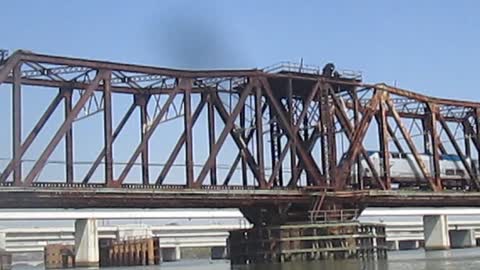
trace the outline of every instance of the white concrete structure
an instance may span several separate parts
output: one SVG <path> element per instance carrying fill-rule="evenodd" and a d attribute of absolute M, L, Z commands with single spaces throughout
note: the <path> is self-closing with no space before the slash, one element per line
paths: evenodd
<path fill-rule="evenodd" d="M 0 232 L 0 250 L 5 250 L 6 248 L 6 232 Z"/>
<path fill-rule="evenodd" d="M 46 209 L 38 210 L 26 209 L 8 210 L 2 209 L 0 212 L 0 221 L 17 220 L 66 220 L 89 219 L 170 219 L 168 220 L 177 219 L 244 219 L 243 214 L 237 210 L 181 210 L 147 209 L 122 210 L 100 209 Z"/>
<path fill-rule="evenodd" d="M 75 263 L 77 267 L 95 267 L 99 265 L 99 257 L 98 234 L 97 221 L 94 219 L 80 219 L 75 221 Z"/>
<path fill-rule="evenodd" d="M 426 250 L 433 250 L 446 249 L 450 248 L 450 242 L 448 230 L 448 223 L 446 215 L 423 215 L 424 235 L 425 244 L 424 246 Z"/>
<path fill-rule="evenodd" d="M 100 209 L 51 209 L 41 210 L 21 209 L 19 210 L 0 210 L 0 219 L 8 223 L 14 220 L 65 220 L 94 218 L 109 219 L 162 219 L 166 220 L 183 219 L 198 219 L 192 223 L 200 223 L 200 219 L 210 221 L 232 219 L 237 224 L 225 225 L 139 225 L 127 226 L 123 225 L 107 226 L 98 227 L 99 238 L 118 239 L 132 237 L 139 233 L 150 233 L 161 238 L 160 243 L 163 248 L 203 247 L 225 247 L 228 231 L 248 227 L 249 225 L 238 210 L 231 209 L 217 210 L 186 210 L 144 209 L 122 210 Z M 43 247 L 48 244 L 58 243 L 73 244 L 75 239 L 73 227 L 56 227 L 49 228 L 18 228 L 0 229 L 0 246 L 2 242 L 2 233 L 4 233 L 4 244 L 7 250 L 13 252 L 22 252 L 43 251 Z M 387 240 L 392 247 L 417 248 L 425 238 L 422 222 L 416 221 L 391 221 L 385 222 L 387 235 Z M 361 218 L 380 220 L 386 217 L 424 215 L 437 215 L 442 212 L 451 215 L 468 215 L 473 216 L 480 213 L 480 209 L 472 208 L 410 208 L 406 209 L 390 208 L 369 208 L 364 211 Z M 455 234 L 455 238 L 464 239 L 470 244 L 474 243 L 476 237 L 480 238 L 480 219 L 478 220 L 451 221 L 448 225 L 448 230 L 471 230 L 473 236 L 468 240 L 467 235 Z M 456 247 L 457 239 L 451 239 L 452 247 Z"/>
<path fill-rule="evenodd" d="M 467 248 L 476 246 L 475 230 L 471 229 L 464 229 L 462 230 L 450 230 L 449 233 L 451 248 Z"/>
<path fill-rule="evenodd" d="M 376 207 L 372 208 L 368 208 L 363 211 L 361 215 L 363 217 L 375 217 L 398 216 L 406 216 L 410 217 L 414 216 L 437 215 L 457 216 L 461 215 L 470 216 L 480 215 L 480 208 L 462 207 L 426 207 L 416 208 L 412 207 L 406 208 L 387 208 Z"/>
<path fill-rule="evenodd" d="M 208 247 L 215 247 L 226 246 L 226 239 L 230 230 L 240 229 L 250 227 L 245 223 L 240 224 L 220 225 L 215 224 L 203 225 L 164 225 L 150 226 L 137 224 L 131 225 L 99 226 L 98 231 L 99 238 L 104 239 L 121 239 L 123 236 L 128 238 L 131 233 L 132 228 L 137 227 L 139 232 L 147 233 L 160 238 L 160 244 L 162 248 L 181 247 L 179 248 Z M 6 247 L 8 251 L 17 253 L 26 252 L 42 252 L 45 245 L 50 244 L 62 243 L 67 244 L 74 244 L 74 228 L 70 227 L 43 227 L 41 228 L 18 228 L 0 229 L 0 233 L 6 233 Z M 128 232 L 121 232 L 124 230 Z"/>
<path fill-rule="evenodd" d="M 98 226 L 99 239 L 119 239 L 120 235 L 127 237 L 132 228 L 137 227 L 143 232 L 150 230 L 152 235 L 160 237 L 160 243 L 163 248 L 178 247 L 225 247 L 229 230 L 242 229 L 249 227 L 248 224 L 240 224 L 221 225 L 217 224 L 201 225 L 162 225 L 150 226 L 137 224 L 133 225 Z M 0 229 L 0 233 L 6 234 L 6 247 L 8 251 L 20 253 L 21 252 L 39 252 L 43 251 L 43 247 L 48 244 L 59 243 L 74 244 L 74 227 L 42 227 L 40 228 L 18 228 Z M 413 248 L 418 248 L 420 243 L 424 240 L 423 227 L 422 222 L 414 221 L 397 221 L 395 222 L 385 222 L 388 243 L 396 250 L 399 246 L 410 249 Z M 480 238 L 480 221 L 475 221 L 451 221 L 448 225 L 450 231 L 455 230 L 470 230 L 475 233 L 474 238 Z M 128 232 L 122 233 L 121 230 L 127 230 Z"/>
<path fill-rule="evenodd" d="M 119 228 L 117 231 L 116 239 L 119 240 L 127 240 L 137 238 L 147 238 L 152 237 L 153 234 L 151 229 L 150 226 L 143 224 L 139 224 L 137 225 L 125 225 L 119 226 Z"/>

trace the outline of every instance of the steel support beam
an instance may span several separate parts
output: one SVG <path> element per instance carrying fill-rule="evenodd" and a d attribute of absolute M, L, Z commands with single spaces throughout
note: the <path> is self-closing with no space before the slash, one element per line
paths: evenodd
<path fill-rule="evenodd" d="M 450 142 L 454 148 L 457 154 L 466 170 L 471 183 L 472 183 L 476 190 L 480 190 L 480 184 L 478 180 L 476 178 L 470 166 L 470 165 L 461 149 L 457 142 L 455 137 L 448 125 L 441 115 L 438 115 L 438 119 Z"/>
<path fill-rule="evenodd" d="M 245 102 L 253 87 L 252 81 L 245 88 L 242 92 L 236 105 L 231 114 L 229 116 L 218 97 L 215 98 L 215 105 L 222 119 L 226 123 L 224 128 L 218 137 L 217 141 L 213 147 L 212 152 L 209 156 L 205 164 L 199 174 L 195 182 L 195 186 L 198 187 L 202 185 L 205 178 L 213 164 L 213 160 L 215 159 L 219 152 L 228 135 L 231 134 L 238 146 L 244 150 L 246 147 L 245 143 L 236 133 L 232 131 L 236 119 L 243 107 Z M 261 179 L 258 175 L 258 168 L 250 154 L 247 159 L 247 162 L 252 170 L 257 180 Z M 260 182 L 259 184 L 262 188 L 265 183 Z M 250 152 L 244 151 L 248 154 Z"/>
<path fill-rule="evenodd" d="M 0 66 L 0 85 L 5 82 L 8 77 L 10 73 L 14 68 L 19 66 L 20 58 L 20 54 L 16 52 L 8 58 L 4 65 Z M 11 82 L 13 83 L 15 82 L 13 82 L 15 79 Z"/>
<path fill-rule="evenodd" d="M 387 113 L 386 106 L 384 100 L 388 97 L 386 92 L 382 92 L 382 98 L 379 104 L 379 113 L 380 123 L 378 126 L 379 141 L 381 157 L 381 166 L 383 181 L 386 189 L 391 189 L 390 165 L 390 155 L 388 139 L 389 140 L 387 125 L 388 125 L 387 118 Z"/>
<path fill-rule="evenodd" d="M 66 182 L 69 184 L 73 183 L 74 179 L 74 174 L 73 153 L 74 149 L 73 142 L 73 124 L 70 124 L 65 134 L 65 164 Z M 72 106 L 73 90 L 68 88 L 64 88 L 59 91 L 63 92 L 64 98 L 64 119 L 67 119 L 72 110 Z"/>
<path fill-rule="evenodd" d="M 209 145 L 209 155 L 211 155 L 212 154 L 213 146 L 216 140 L 215 125 L 215 115 L 214 104 L 212 98 L 212 97 L 209 93 L 208 97 L 207 110 L 208 133 Z M 216 167 L 217 167 L 216 163 L 216 159 L 213 159 L 213 165 L 210 171 L 210 184 L 213 185 L 217 185 L 217 178 Z"/>
<path fill-rule="evenodd" d="M 51 154 L 62 138 L 65 134 L 71 124 L 87 101 L 93 93 L 95 88 L 99 85 L 101 81 L 107 73 L 105 70 L 100 70 L 95 77 L 91 83 L 77 103 L 72 109 L 68 117 L 57 131 L 54 136 L 49 143 L 33 166 L 29 173 L 24 180 L 23 185 L 27 186 L 31 185 L 45 165 L 47 161 Z"/>
<path fill-rule="evenodd" d="M 222 185 L 225 186 L 229 184 L 234 173 L 237 168 L 240 161 L 240 160 L 245 161 L 245 169 L 247 166 L 246 156 L 245 153 L 244 155 L 242 150 L 240 150 L 231 166 L 229 171 L 226 176 Z M 245 144 L 248 145 L 253 138 L 253 137 L 255 133 L 255 129 L 249 129 L 247 134 L 246 137 L 242 136 L 241 140 L 245 141 Z M 266 102 L 262 107 L 262 115 L 266 108 Z M 243 164 L 242 166 L 242 180 L 244 171 L 245 171 L 245 180 L 246 178 L 246 171 L 247 170 L 243 170 Z M 247 181 L 243 182 L 243 180 L 242 181 L 242 185 L 247 187 L 248 183 Z M 243 134 L 246 130 L 241 128 L 241 129 L 240 133 Z M 253 125 L 253 122 L 249 124 Z M 241 117 L 242 113 L 240 113 Z"/>
<path fill-rule="evenodd" d="M 242 185 L 244 186 L 248 186 L 247 163 L 246 156 L 243 152 L 242 150 L 239 151 L 239 155 L 241 158 L 241 165 Z M 240 120 L 241 139 L 246 142 L 247 146 L 249 141 L 248 139 L 247 141 L 246 130 L 246 121 L 245 110 L 245 106 L 244 106 L 241 111 L 239 116 Z M 229 182 L 229 178 L 227 174 L 227 179 L 226 177 L 225 181 L 227 184 Z M 253 136 L 253 131 L 252 134 Z"/>
<path fill-rule="evenodd" d="M 304 128 L 306 128 L 304 120 L 309 118 L 307 118 L 309 111 L 309 106 L 317 95 L 320 89 L 320 84 L 318 81 L 312 88 L 308 95 L 305 99 L 303 108 L 295 124 L 292 119 L 293 130 L 294 134 L 298 134 L 302 123 L 304 124 Z M 278 161 L 273 168 L 271 176 L 268 181 L 269 186 L 273 186 L 275 179 L 279 173 L 283 162 L 287 154 L 289 149 L 293 144 L 293 140 L 289 140 L 283 150 L 279 149 L 281 151 L 279 155 Z M 291 181 L 288 184 L 289 187 L 296 186 L 297 184 L 302 170 L 297 166 L 297 161 L 292 165 L 298 173 L 292 175 Z M 305 142 L 308 138 L 308 134 L 303 134 L 305 135 L 304 140 Z M 304 147 L 304 144 L 301 145 Z"/>
<path fill-rule="evenodd" d="M 192 130 L 191 99 L 191 87 L 184 89 L 184 117 L 185 141 L 185 165 L 186 165 L 185 169 L 186 181 L 187 187 L 193 187 L 194 179 L 194 171 L 193 164 L 194 166 L 193 155 L 193 134 Z"/>
<path fill-rule="evenodd" d="M 361 144 L 370 125 L 371 120 L 378 110 L 378 106 L 380 102 L 380 92 L 375 91 L 370 102 L 365 108 L 364 113 L 360 121 L 358 126 L 351 136 L 351 142 L 347 151 L 337 167 L 336 183 L 335 187 L 338 191 L 344 189 L 353 163 L 357 158 L 358 154 L 362 151 L 363 148 Z"/>
<path fill-rule="evenodd" d="M 118 124 L 113 134 L 111 144 L 113 145 L 113 143 L 119 135 L 131 116 L 135 110 L 137 106 L 133 101 L 130 107 L 129 107 L 127 111 Z M 82 182 L 83 184 L 87 184 L 90 180 L 93 175 L 100 164 L 102 160 L 102 159 L 107 158 L 107 150 L 105 145 L 104 147 L 97 157 L 88 171 L 84 177 Z M 107 186 L 113 186 L 115 182 L 113 180 L 113 175 L 112 178 L 110 182 L 106 181 Z M 113 165 L 113 160 L 112 163 Z M 113 146 L 112 147 L 113 150 Z"/>
<path fill-rule="evenodd" d="M 179 91 L 188 87 L 191 87 L 192 83 L 191 79 L 180 79 L 175 89 L 169 94 L 167 99 L 161 109 L 150 124 L 148 129 L 145 133 L 143 138 L 128 161 L 115 184 L 116 185 L 122 185 L 129 172 L 133 166 L 135 161 L 138 157 L 145 147 L 147 142 L 153 134 L 156 128 L 160 122 L 167 112 L 170 105 L 171 105 Z"/>
<path fill-rule="evenodd" d="M 105 161 L 104 170 L 104 174 L 105 182 L 107 186 L 112 186 L 113 180 L 113 147 L 114 135 L 112 132 L 113 129 L 112 124 L 112 103 L 111 80 L 111 73 L 108 73 L 104 81 L 104 91 L 103 95 L 104 103 L 103 117 L 104 125 L 104 163 Z"/>
<path fill-rule="evenodd" d="M 255 87 L 255 122 L 256 144 L 257 148 L 256 149 L 258 169 L 258 178 L 259 176 L 258 183 L 265 183 L 265 169 L 264 152 L 263 129 L 263 122 L 262 99 L 262 91 L 260 87 Z"/>
<path fill-rule="evenodd" d="M 20 152 L 22 137 L 22 108 L 21 79 L 21 63 L 18 63 L 13 69 L 13 76 L 14 80 L 12 86 L 12 147 L 13 159 L 19 160 L 14 169 L 13 174 L 13 179 L 14 185 L 21 185 L 22 179 L 22 162 L 20 156 Z"/>
<path fill-rule="evenodd" d="M 297 154 L 300 158 L 306 169 L 307 174 L 311 174 L 311 178 L 315 183 L 315 185 L 320 186 L 325 183 L 324 178 L 319 169 L 315 161 L 311 155 L 311 153 L 307 153 L 301 144 L 301 138 L 299 138 L 299 134 L 294 132 L 290 121 L 288 120 L 287 115 L 282 105 L 278 103 L 268 82 L 265 78 L 260 78 L 261 82 L 263 86 L 265 94 L 268 98 L 270 103 L 278 116 L 279 123 L 283 126 L 283 128 L 287 133 L 287 135 L 292 142 L 296 147 Z"/>
<path fill-rule="evenodd" d="M 167 175 L 181 150 L 181 149 L 185 143 L 186 139 L 186 131 L 184 131 L 178 140 L 167 160 L 155 183 L 157 185 L 162 185 L 164 182 Z M 207 98 L 203 94 L 200 102 L 194 112 L 192 116 L 192 126 L 195 125 L 195 124 L 201 113 L 207 101 Z"/>
<path fill-rule="evenodd" d="M 296 165 L 297 163 L 296 159 L 297 159 L 296 147 L 294 143 L 289 143 L 290 145 L 290 161 L 291 179 L 289 185 L 289 186 L 296 185 L 297 182 L 300 177 L 300 174 L 298 169 Z M 288 117 L 290 121 L 291 124 L 295 123 L 294 114 L 294 109 L 293 102 L 294 104 L 293 93 L 293 79 L 289 77 L 288 81 L 287 90 L 288 94 L 287 99 L 288 113 Z"/>
<path fill-rule="evenodd" d="M 20 151 L 17 157 L 12 159 L 8 164 L 5 169 L 0 176 L 0 183 L 5 182 L 8 177 L 12 172 L 13 168 L 17 167 L 26 151 L 34 141 L 38 134 L 43 128 L 45 124 L 56 109 L 60 103 L 63 97 L 61 93 L 59 92 L 52 101 L 49 105 L 46 110 L 32 129 L 21 146 Z"/>
<path fill-rule="evenodd" d="M 401 118 L 397 112 L 391 100 L 387 99 L 387 104 L 394 118 L 396 123 L 400 130 L 414 158 L 420 169 L 423 176 L 428 182 L 433 191 L 439 191 L 443 188 L 437 185 L 430 176 L 427 172 L 426 165 L 420 157 L 416 147 L 410 135 L 404 126 L 402 122 Z"/>
<path fill-rule="evenodd" d="M 138 95 L 138 99 L 140 111 L 140 126 L 141 124 L 140 133 L 140 139 L 143 145 L 141 152 L 141 161 L 142 183 L 144 185 L 149 185 L 149 139 L 145 136 L 149 129 L 150 129 L 150 125 L 148 117 L 148 104 L 150 97 L 149 95 Z"/>
<path fill-rule="evenodd" d="M 439 152 L 439 145 L 440 139 L 438 135 L 437 128 L 437 122 L 438 108 L 433 104 L 426 104 L 429 111 L 428 123 L 426 127 L 427 127 L 427 132 L 424 131 L 424 133 L 430 134 L 431 145 L 431 149 L 428 147 L 428 153 L 431 153 L 433 158 L 433 170 L 434 182 L 436 186 L 442 186 L 441 177 L 441 169 L 439 159 L 440 161 Z"/>

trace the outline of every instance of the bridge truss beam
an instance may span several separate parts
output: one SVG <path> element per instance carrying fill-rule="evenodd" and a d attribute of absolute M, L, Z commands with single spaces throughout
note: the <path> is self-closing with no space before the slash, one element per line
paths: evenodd
<path fill-rule="evenodd" d="M 68 187 L 85 186 L 164 188 L 170 186 L 183 186 L 188 189 L 243 188 L 268 189 L 307 189 L 344 191 L 353 190 L 388 190 L 393 188 L 427 190 L 438 192 L 448 189 L 475 191 L 480 189 L 478 161 L 480 150 L 479 103 L 430 97 L 383 84 L 367 84 L 354 77 L 329 76 L 316 72 L 280 68 L 275 72 L 260 70 L 207 70 L 201 71 L 181 70 L 45 55 L 18 50 L 0 63 L 0 91 L 11 85 L 12 110 L 10 131 L 12 135 L 11 155 L 1 169 L 0 183 L 5 186 L 25 187 L 54 185 Z M 23 134 L 24 111 L 30 109 L 21 105 L 27 89 L 34 89 L 28 95 L 54 94 L 44 110 L 33 112 L 39 117 L 28 133 Z M 94 136 L 90 134 L 73 134 L 79 121 L 88 121 L 101 126 L 101 146 L 94 148 L 75 144 L 79 136 Z M 48 165 L 56 159 L 52 156 L 63 140 L 63 159 L 54 162 L 64 164 L 64 174 L 47 173 Z M 50 131 L 44 127 L 59 119 L 53 117 L 63 103 L 63 120 L 47 142 L 37 134 Z M 138 141 L 130 140 L 133 150 L 129 152 L 117 141 L 133 134 L 125 130 L 135 124 Z M 400 162 L 413 173 L 398 174 Z M 33 145 L 46 145 L 36 154 L 30 154 Z M 126 96 L 131 98 L 126 110 L 121 111 Z M 176 137 L 172 132 L 171 122 L 180 132 Z M 91 155 L 97 158 L 86 162 L 82 157 Z M 446 161 L 455 162 L 451 169 Z M 104 115 L 99 119 L 94 116 L 98 113 Z M 140 119 L 133 119 L 138 112 Z M 169 146 L 169 138 L 175 138 Z M 133 173 L 137 167 L 141 173 Z"/>

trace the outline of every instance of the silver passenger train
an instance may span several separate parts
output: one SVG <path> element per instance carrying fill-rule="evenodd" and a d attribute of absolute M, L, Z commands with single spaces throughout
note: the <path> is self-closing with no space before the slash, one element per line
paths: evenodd
<path fill-rule="evenodd" d="M 419 166 L 414 158 L 413 154 L 394 153 L 390 153 L 389 159 L 390 163 L 390 175 L 393 182 L 402 183 L 408 183 L 408 181 L 415 181 L 424 178 Z M 464 180 L 468 178 L 468 174 L 459 156 L 448 154 L 446 155 L 440 155 L 439 159 L 440 171 L 440 178 L 443 180 Z M 382 170 L 381 167 L 382 160 L 378 151 L 368 151 L 368 154 L 376 171 L 380 174 Z M 433 156 L 430 154 L 421 154 L 420 157 L 423 161 L 426 167 L 426 170 L 429 175 L 432 175 L 433 170 Z M 373 175 L 365 159 L 361 158 L 360 177 L 367 178 L 372 178 Z M 473 173 L 476 174 L 478 169 L 478 160 L 467 158 L 467 162 L 472 169 Z M 355 168 L 353 174 L 354 180 L 356 177 L 357 171 Z"/>

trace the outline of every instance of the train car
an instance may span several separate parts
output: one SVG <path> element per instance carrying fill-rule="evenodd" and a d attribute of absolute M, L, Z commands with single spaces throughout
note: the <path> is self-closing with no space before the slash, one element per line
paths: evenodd
<path fill-rule="evenodd" d="M 390 165 L 390 174 L 392 182 L 396 187 L 412 185 L 420 180 L 424 179 L 424 178 L 419 166 L 416 161 L 413 154 L 396 153 L 392 152 L 389 157 Z M 468 177 L 468 174 L 459 156 L 448 154 L 439 156 L 440 176 L 444 185 L 453 187 L 454 186 L 460 186 L 465 184 Z M 373 179 L 373 174 L 365 159 L 361 158 L 361 163 L 360 170 L 354 169 L 352 174 L 353 179 Z M 382 169 L 381 170 L 382 159 L 378 151 L 368 151 L 369 157 L 373 164 L 375 170 L 380 176 Z M 426 169 L 428 175 L 432 175 L 433 170 L 433 156 L 430 154 L 420 154 L 420 159 L 424 162 Z M 472 169 L 474 174 L 476 174 L 478 166 L 478 160 L 474 160 L 467 158 L 467 162 Z M 356 176 L 357 172 L 359 172 L 360 176 Z"/>

